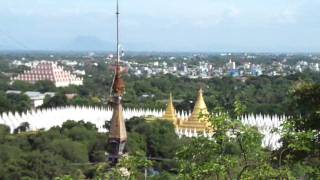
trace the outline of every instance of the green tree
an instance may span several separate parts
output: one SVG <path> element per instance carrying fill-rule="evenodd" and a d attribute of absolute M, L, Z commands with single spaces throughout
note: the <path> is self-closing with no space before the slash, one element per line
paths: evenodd
<path fill-rule="evenodd" d="M 15 130 L 14 128 L 14 132 L 15 134 L 28 131 L 30 128 L 30 124 L 28 122 L 25 122 L 21 123 Z"/>
<path fill-rule="evenodd" d="M 7 137 L 10 133 L 10 127 L 9 127 L 6 125 L 4 125 L 0 124 L 0 143 L 4 143 L 5 141 L 6 135 Z"/>
<path fill-rule="evenodd" d="M 152 166 L 152 162 L 147 159 L 144 155 L 136 155 L 134 156 L 129 156 L 123 157 L 117 165 L 116 167 L 113 167 L 106 172 L 103 168 L 99 169 L 98 170 L 98 179 L 143 179 L 144 175 L 144 171 L 148 168 Z"/>
<path fill-rule="evenodd" d="M 56 94 L 54 97 L 50 98 L 51 97 L 46 97 L 44 104 L 40 107 L 46 108 L 53 107 L 65 106 L 69 104 L 68 103 L 66 96 L 62 94 Z"/>
<path fill-rule="evenodd" d="M 60 140 L 53 140 L 50 144 L 49 146 L 50 150 L 51 151 L 57 154 L 59 154 L 67 160 L 74 163 L 81 163 L 88 162 L 88 150 L 86 146 L 87 145 L 81 144 L 83 143 L 73 141 L 69 139 L 62 139 Z"/>
<path fill-rule="evenodd" d="M 2 113 L 8 111 L 12 109 L 11 104 L 5 93 L 0 92 L 0 113 Z"/>
<path fill-rule="evenodd" d="M 14 111 L 22 112 L 26 112 L 26 111 L 31 109 L 32 107 L 32 102 L 30 98 L 26 95 L 22 94 L 23 95 L 14 96 L 13 94 L 13 96 L 9 94 L 8 97 L 11 101 L 12 104 L 14 108 Z M 16 97 L 18 98 L 15 98 Z"/>
<path fill-rule="evenodd" d="M 320 116 L 318 111 L 320 108 L 320 85 L 318 84 L 301 83 L 292 91 L 292 95 L 294 100 L 291 107 L 292 111 L 291 118 L 286 121 L 282 126 L 281 133 L 283 143 L 283 147 L 279 151 L 279 165 L 281 169 L 283 169 L 282 164 L 294 164 L 293 168 L 297 169 L 298 167 L 300 177 L 310 179 L 319 177 L 320 171 L 319 167 L 320 165 L 320 127 L 318 122 L 320 121 Z"/>
<path fill-rule="evenodd" d="M 129 121 L 127 121 L 127 129 L 129 133 L 133 133 L 133 136 L 129 143 L 136 143 L 135 147 L 141 148 L 146 147 L 145 151 L 143 151 L 147 153 L 147 156 L 155 157 L 172 158 L 174 157 L 176 151 L 179 146 L 179 142 L 178 137 L 175 133 L 174 129 L 174 125 L 170 122 L 162 120 L 155 119 L 148 121 L 142 118 L 133 118 Z M 136 142 L 132 142 L 131 140 L 136 140 Z M 146 146 L 144 145 L 146 141 Z M 137 135 L 137 133 L 141 135 Z"/>
<path fill-rule="evenodd" d="M 45 80 L 41 81 L 37 81 L 34 85 L 35 89 L 40 92 L 42 93 L 49 92 L 55 92 L 56 90 L 56 88 L 53 82 L 48 80 Z"/>
<path fill-rule="evenodd" d="M 12 85 L 11 84 L 11 88 L 15 90 L 19 90 L 25 92 L 25 91 L 29 91 L 33 90 L 33 85 L 24 81 L 14 81 Z"/>
<path fill-rule="evenodd" d="M 214 115 L 208 117 L 214 130 L 211 137 L 211 140 L 203 137 L 191 139 L 190 143 L 184 145 L 178 153 L 177 155 L 180 162 L 180 169 L 179 176 L 184 179 L 253 179 L 257 178 L 266 179 L 274 178 L 278 176 L 279 172 L 271 166 L 271 155 L 265 151 L 261 146 L 262 136 L 257 129 L 243 125 L 239 120 L 231 117 L 218 108 L 219 116 Z M 240 115 L 244 109 L 239 102 L 235 102 L 235 115 Z"/>

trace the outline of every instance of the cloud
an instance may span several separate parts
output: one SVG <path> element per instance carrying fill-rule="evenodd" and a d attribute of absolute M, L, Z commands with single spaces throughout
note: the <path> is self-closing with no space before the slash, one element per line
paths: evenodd
<path fill-rule="evenodd" d="M 294 24 L 298 23 L 300 14 L 301 12 L 301 4 L 299 3 L 293 3 L 281 9 L 276 13 L 275 14 L 272 18 L 274 18 L 276 23 L 283 24 Z"/>

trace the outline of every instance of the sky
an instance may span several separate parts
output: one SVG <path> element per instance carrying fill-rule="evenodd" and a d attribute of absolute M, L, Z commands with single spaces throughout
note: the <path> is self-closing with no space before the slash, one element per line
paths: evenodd
<path fill-rule="evenodd" d="M 180 51 L 185 52 L 189 51 L 206 52 L 320 52 L 320 0 L 186 0 L 119 0 L 121 13 L 120 26 L 121 43 L 125 51 Z M 0 49 L 45 50 L 115 50 L 115 0 L 0 0 Z"/>

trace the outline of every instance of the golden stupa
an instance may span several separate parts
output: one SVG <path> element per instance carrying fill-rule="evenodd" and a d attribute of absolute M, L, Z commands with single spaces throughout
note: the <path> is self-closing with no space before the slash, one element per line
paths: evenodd
<path fill-rule="evenodd" d="M 177 121 L 177 117 L 175 108 L 174 108 L 172 95 L 170 92 L 169 100 L 167 106 L 166 111 L 163 117 L 165 119 L 170 121 L 174 124 L 176 125 Z"/>
<path fill-rule="evenodd" d="M 176 112 L 174 107 L 173 104 L 172 95 L 170 94 L 169 100 L 166 111 L 163 117 L 163 118 L 172 122 L 176 127 L 176 129 L 181 130 L 190 130 L 203 133 L 203 132 L 207 131 L 211 131 L 212 129 L 209 122 L 208 121 L 208 117 L 209 113 L 203 97 L 203 91 L 201 88 L 198 92 L 197 100 L 196 102 L 192 113 L 191 116 L 185 119 L 177 118 Z"/>

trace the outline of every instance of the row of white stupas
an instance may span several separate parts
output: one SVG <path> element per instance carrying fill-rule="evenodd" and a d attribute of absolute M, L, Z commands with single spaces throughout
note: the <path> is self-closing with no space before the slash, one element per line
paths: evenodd
<path fill-rule="evenodd" d="M 105 121 L 110 121 L 112 114 L 112 108 L 92 107 L 79 107 L 69 106 L 67 107 L 60 107 L 54 108 L 33 110 L 20 114 L 19 113 L 7 112 L 0 114 L 0 124 L 4 124 L 10 127 L 11 131 L 18 127 L 22 123 L 27 121 L 30 125 L 30 130 L 49 129 L 55 126 L 61 126 L 65 121 L 70 120 L 90 122 L 96 125 L 99 132 L 107 132 L 104 127 Z M 281 128 L 281 124 L 287 118 L 284 116 L 256 115 L 250 114 L 240 118 L 241 122 L 247 125 L 258 127 L 257 128 L 264 136 L 262 143 L 264 147 L 268 147 L 271 149 L 276 149 L 282 146 L 279 142 L 281 136 L 277 133 L 271 131 L 275 128 Z M 129 108 L 124 110 L 125 119 L 129 119 L 133 117 L 153 116 L 160 119 L 165 114 L 165 110 L 137 109 L 131 109 Z M 196 137 L 200 136 L 209 137 L 211 136 L 205 132 L 200 133 L 193 129 L 176 129 L 177 136 Z M 182 119 L 187 119 L 192 113 L 183 111 L 179 113 Z"/>
<path fill-rule="evenodd" d="M 63 68 L 57 64 L 57 62 L 42 61 L 39 63 L 34 67 L 30 70 L 26 71 L 24 71 L 24 73 L 18 75 L 18 76 L 11 78 L 12 81 L 20 80 L 21 81 L 25 81 L 30 83 L 34 83 L 38 81 L 44 80 L 48 80 L 53 82 L 54 83 L 56 87 L 63 87 L 71 85 L 82 85 L 83 83 L 83 79 L 73 74 L 72 74 L 68 71 L 63 70 Z"/>
<path fill-rule="evenodd" d="M 261 114 L 254 117 L 250 116 L 244 116 L 241 118 L 241 122 L 246 125 L 257 127 L 260 133 L 264 134 L 264 138 L 262 143 L 264 147 L 269 147 L 272 149 L 276 149 L 280 148 L 282 144 L 279 141 L 281 137 L 279 133 L 274 130 L 281 130 L 283 126 L 281 126 L 288 117 L 284 116 L 285 115 L 279 116 L 261 115 Z"/>
<path fill-rule="evenodd" d="M 20 114 L 19 113 L 7 112 L 0 114 L 0 124 L 4 124 L 10 127 L 11 131 L 18 127 L 22 122 L 28 122 L 30 126 L 30 130 L 36 130 L 43 129 L 47 130 L 55 126 L 61 126 L 65 121 L 69 120 L 89 122 L 95 124 L 99 132 L 106 132 L 106 129 L 103 127 L 106 121 L 110 121 L 113 112 L 111 108 L 93 107 L 71 106 L 66 107 L 62 107 L 43 109 L 28 111 L 24 113 Z M 158 118 L 162 116 L 162 111 L 147 109 L 131 109 L 129 108 L 124 110 L 125 119 L 129 119 L 133 117 L 150 116 L 158 117 Z"/>

